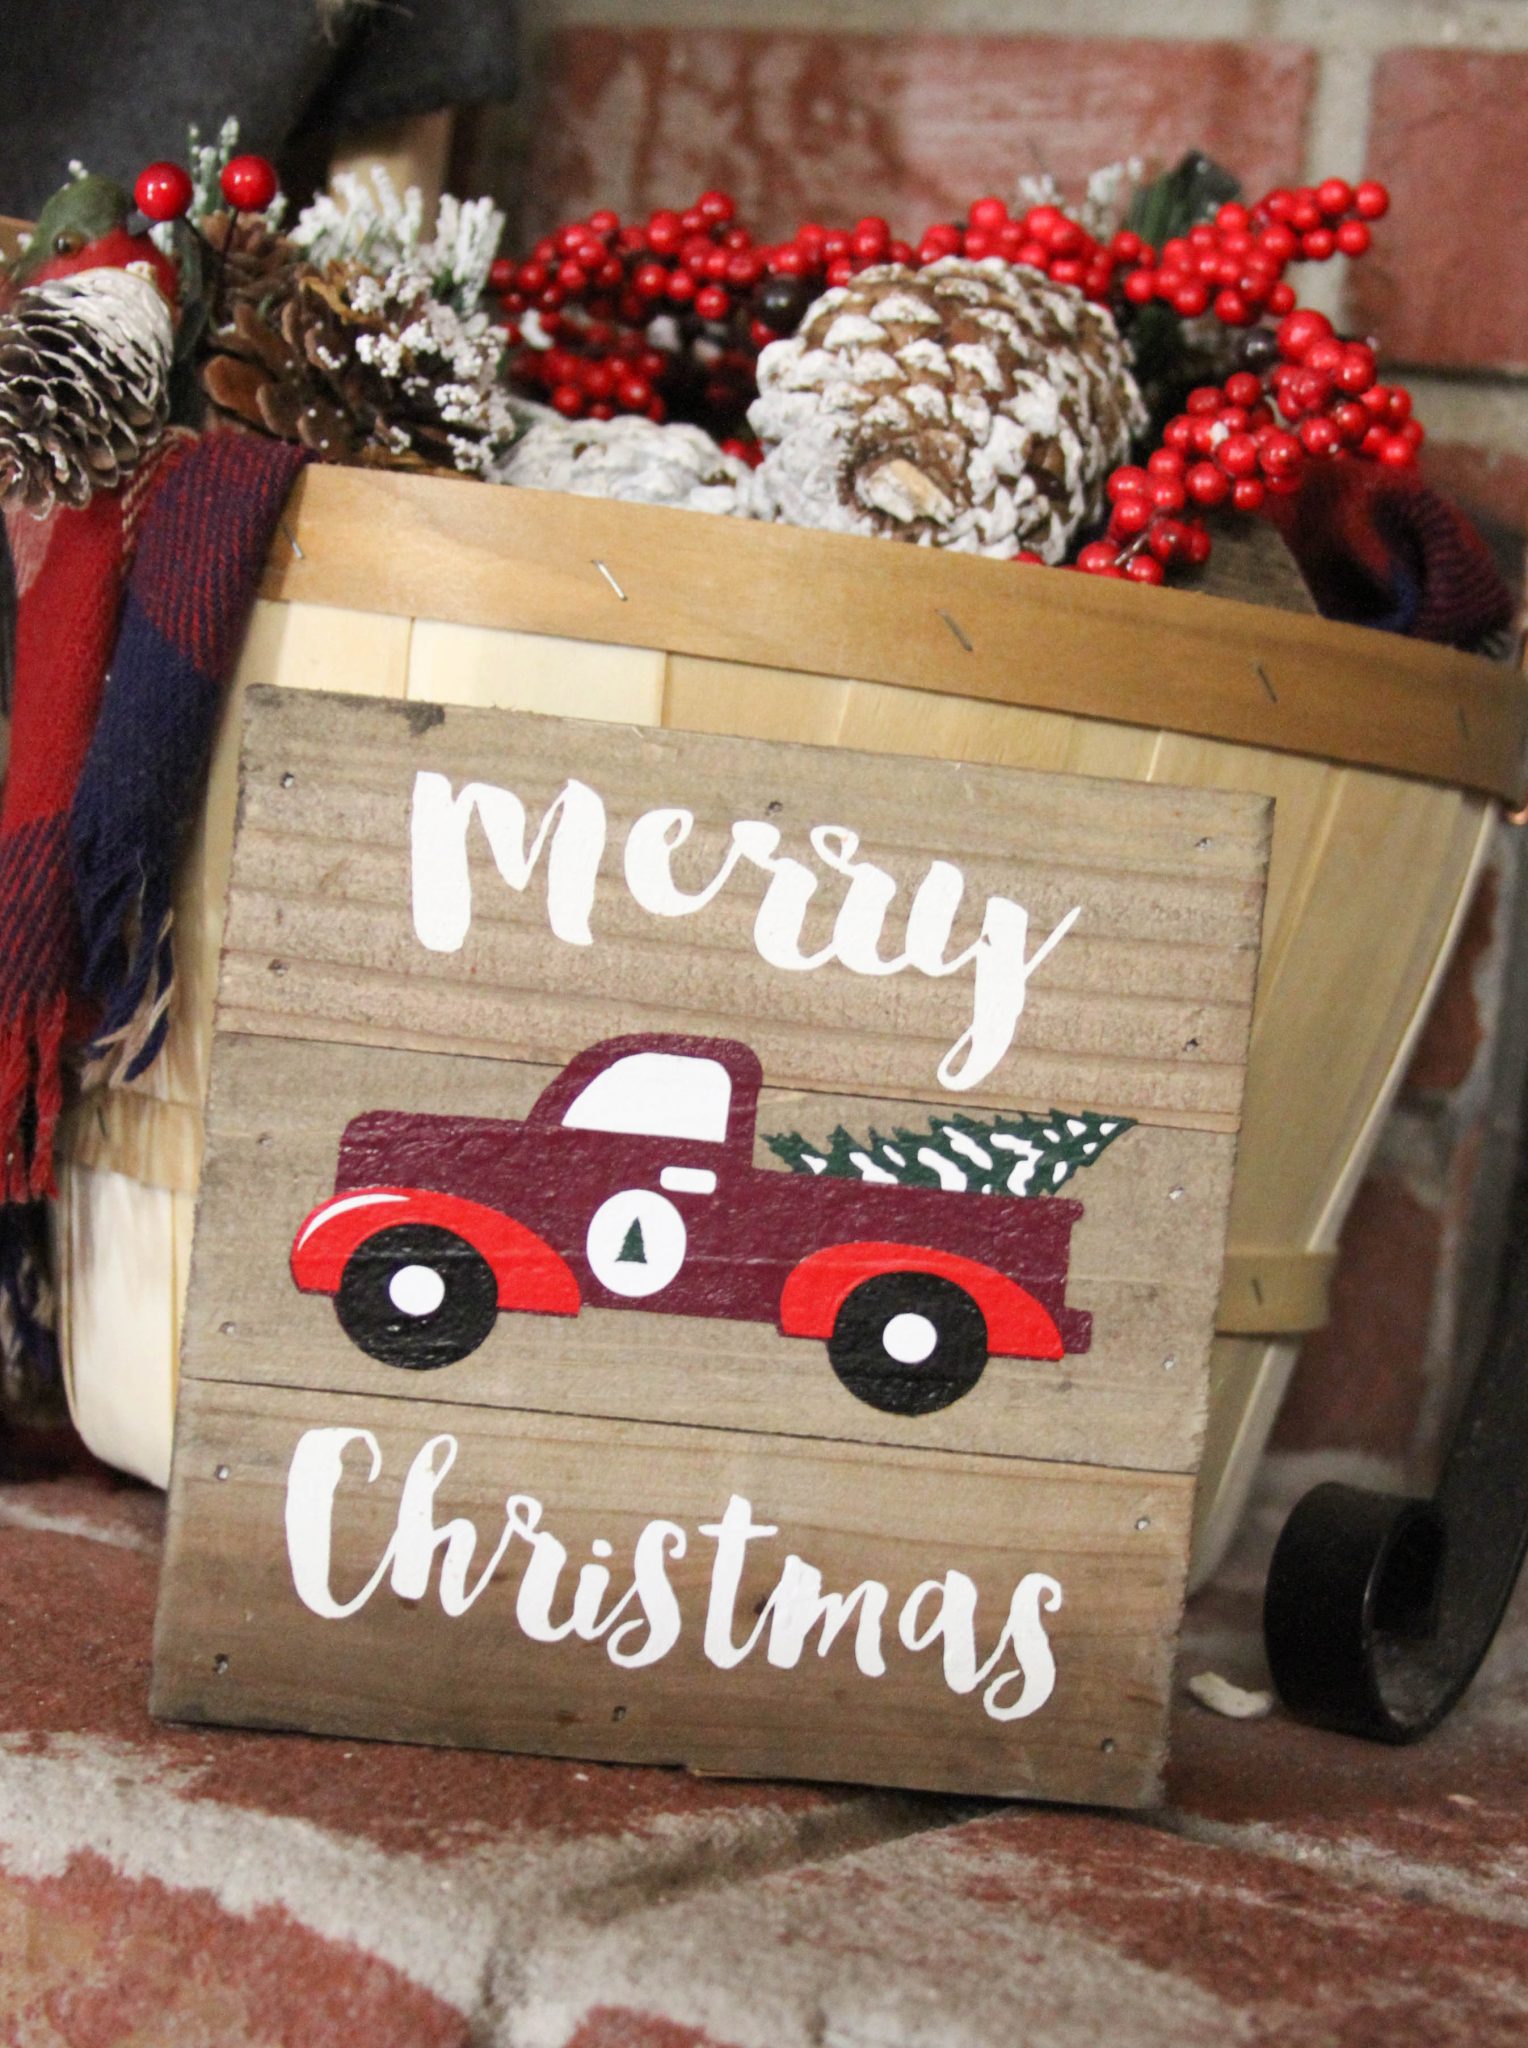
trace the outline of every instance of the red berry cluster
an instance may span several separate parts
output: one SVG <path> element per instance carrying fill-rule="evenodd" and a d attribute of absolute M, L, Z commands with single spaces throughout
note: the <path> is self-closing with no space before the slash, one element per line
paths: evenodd
<path fill-rule="evenodd" d="M 1279 357 L 1267 381 L 1280 413 L 1294 426 L 1303 455 L 1319 458 L 1352 449 L 1395 468 L 1412 464 L 1424 438 L 1422 426 L 1412 418 L 1410 393 L 1378 382 L 1375 352 L 1367 343 L 1340 339 L 1323 313 L 1303 308 L 1283 319 L 1274 335 Z"/>
<path fill-rule="evenodd" d="M 1372 347 L 1338 338 L 1326 316 L 1309 308 L 1288 313 L 1271 335 L 1261 329 L 1256 339 L 1270 344 L 1274 360 L 1265 377 L 1248 368 L 1188 393 L 1185 411 L 1168 421 L 1146 467 L 1121 466 L 1107 480 L 1111 509 L 1106 535 L 1082 548 L 1076 565 L 1091 574 L 1124 575 L 1156 584 L 1173 561 L 1202 564 L 1211 549 L 1202 514 L 1224 504 L 1246 513 L 1259 511 L 1268 496 L 1297 492 L 1308 462 L 1353 451 L 1398 468 L 1412 464 L 1424 437 L 1405 389 L 1380 384 Z"/>
<path fill-rule="evenodd" d="M 493 264 L 488 283 L 499 299 L 511 340 L 523 344 L 510 359 L 510 374 L 525 387 L 542 392 L 564 417 L 607 419 L 622 411 L 662 421 L 679 387 L 712 419 L 739 414 L 752 394 L 754 359 L 776 330 L 757 331 L 749 300 L 766 273 L 766 254 L 736 222 L 734 201 L 722 191 L 708 191 L 684 212 L 659 209 L 643 223 L 623 224 L 615 212 L 601 209 L 539 241 L 525 260 L 502 258 Z M 659 314 L 671 315 L 683 347 L 660 349 L 648 340 L 648 328 Z"/>
<path fill-rule="evenodd" d="M 885 219 L 867 215 L 843 231 L 807 221 L 782 244 L 756 244 L 729 194 L 710 190 L 684 211 L 659 209 L 641 223 L 624 223 L 609 209 L 566 224 L 536 244 L 526 259 L 499 258 L 489 274 L 512 340 L 522 344 L 510 362 L 514 379 L 571 418 L 640 413 L 661 420 L 676 403 L 716 427 L 739 419 L 754 391 L 756 354 L 771 341 L 794 330 L 811 300 L 874 265 L 892 263 L 921 267 L 951 255 L 1028 264 L 1104 303 L 1115 294 L 1117 279 L 1151 253 L 1136 234 L 1123 230 L 1102 245 L 1054 205 L 1038 205 L 1013 218 L 999 197 L 977 199 L 965 224 L 941 223 L 927 229 L 917 246 L 895 237 Z M 647 330 L 659 313 L 676 323 L 679 347 L 659 350 L 649 343 Z"/>
<path fill-rule="evenodd" d="M 1126 301 L 1139 307 L 1161 300 L 1186 319 L 1212 312 L 1226 326 L 1251 327 L 1264 312 L 1283 317 L 1295 308 L 1295 292 L 1283 275 L 1291 261 L 1329 259 L 1337 253 L 1358 257 L 1370 246 L 1369 222 L 1388 211 L 1387 189 L 1373 180 L 1353 188 L 1343 179 L 1330 179 L 1315 187 L 1276 188 L 1251 208 L 1232 201 L 1219 207 L 1214 219 L 1164 243 L 1159 256 L 1148 248 L 1120 284 Z"/>
<path fill-rule="evenodd" d="M 987 197 L 973 202 L 966 225 L 939 224 L 926 229 L 913 258 L 920 267 L 952 255 L 977 260 L 993 257 L 1039 269 L 1055 281 L 1076 287 L 1087 297 L 1103 304 L 1111 298 L 1118 272 L 1128 272 L 1151 258 L 1153 252 L 1134 231 L 1122 229 L 1102 244 L 1055 205 L 1039 204 L 1012 218 L 1001 198 Z"/>

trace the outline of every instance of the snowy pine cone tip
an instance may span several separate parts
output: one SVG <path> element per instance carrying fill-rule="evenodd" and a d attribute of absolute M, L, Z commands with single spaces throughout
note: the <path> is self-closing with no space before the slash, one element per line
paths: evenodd
<path fill-rule="evenodd" d="M 172 336 L 169 312 L 156 285 L 130 270 L 104 267 L 24 288 L 0 318 L 0 502 L 18 503 L 41 516 L 57 501 L 81 508 L 97 490 L 115 488 L 159 439 L 168 418 Z"/>
<path fill-rule="evenodd" d="M 1079 529 L 1102 513 L 1104 482 L 1146 420 L 1123 342 L 1108 311 L 1028 267 L 951 257 L 921 269 L 876 265 L 815 301 L 795 336 L 766 348 L 759 362 L 760 393 L 748 417 L 766 452 L 756 483 L 774 515 L 790 523 L 915 541 L 1006 558 L 1028 548 L 1057 563 Z"/>

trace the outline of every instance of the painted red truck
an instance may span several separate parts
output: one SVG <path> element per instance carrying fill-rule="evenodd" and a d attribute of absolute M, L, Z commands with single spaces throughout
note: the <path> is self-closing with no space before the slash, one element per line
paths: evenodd
<path fill-rule="evenodd" d="M 991 1356 L 1048 1361 L 1089 1349 L 1091 1316 L 1065 1304 L 1070 1235 L 1084 1205 L 1054 1196 L 977 1195 L 754 1166 L 760 1060 L 740 1041 L 673 1034 L 610 1038 L 585 1050 L 545 1089 L 523 1122 L 386 1111 L 356 1116 L 342 1137 L 334 1192 L 297 1231 L 290 1264 L 299 1289 L 331 1295 L 345 1333 L 372 1358 L 413 1370 L 447 1366 L 479 1348 L 502 1311 L 574 1316 L 587 1306 L 765 1322 L 787 1335 L 824 1341 L 834 1369 L 850 1393 L 883 1411 L 915 1416 L 945 1407 L 975 1386 Z"/>

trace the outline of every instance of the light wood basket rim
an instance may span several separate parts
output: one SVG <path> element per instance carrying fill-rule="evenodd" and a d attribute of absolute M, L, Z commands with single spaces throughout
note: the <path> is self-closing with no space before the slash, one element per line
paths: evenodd
<path fill-rule="evenodd" d="M 866 681 L 1153 728 L 1407 776 L 1519 803 L 1528 784 L 1528 677 L 1507 665 L 1400 636 L 1190 590 L 1152 588 L 813 530 L 432 475 L 313 464 L 299 478 L 266 564 L 263 597 L 657 650 L 785 672 Z"/>

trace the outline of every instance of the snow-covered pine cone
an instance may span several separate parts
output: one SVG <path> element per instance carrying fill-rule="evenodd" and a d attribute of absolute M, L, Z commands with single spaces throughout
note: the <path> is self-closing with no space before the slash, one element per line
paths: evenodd
<path fill-rule="evenodd" d="M 519 431 L 515 411 L 499 380 L 504 336 L 479 313 L 465 319 L 433 294 L 428 276 L 401 264 L 382 277 L 347 262 L 301 273 L 280 305 L 268 314 L 247 298 L 234 302 L 231 319 L 215 333 L 201 374 L 203 389 L 219 413 L 275 436 L 299 442 L 326 460 L 415 469 L 435 467 L 486 476 Z"/>
<path fill-rule="evenodd" d="M 103 267 L 24 288 L 0 317 L 0 502 L 20 504 L 41 517 L 58 501 L 81 508 L 96 491 L 116 488 L 160 438 L 168 419 L 172 332 L 169 310 L 157 286 L 131 270 Z"/>
<path fill-rule="evenodd" d="M 608 421 L 568 421 L 554 416 L 530 427 L 494 475 L 502 483 L 747 517 L 753 516 L 752 474 L 747 465 L 725 452 L 700 428 L 682 424 L 657 424 L 645 418 L 620 416 Z"/>
<path fill-rule="evenodd" d="M 748 417 L 767 454 L 755 478 L 766 507 L 782 521 L 1007 557 L 1028 548 L 1058 563 L 1078 530 L 1102 512 L 1104 479 L 1126 456 L 1146 414 L 1111 314 L 1032 268 L 951 257 L 919 270 L 897 265 L 873 266 L 815 301 L 794 336 L 765 348 L 758 364 L 759 394 Z"/>

